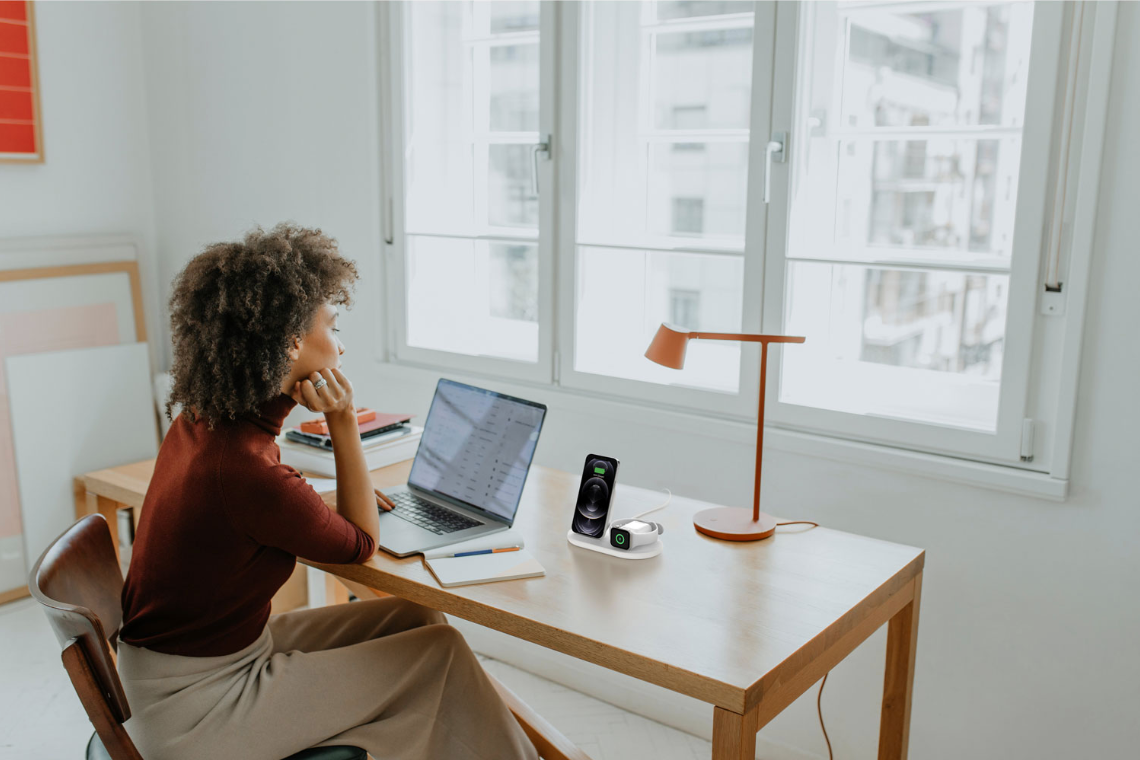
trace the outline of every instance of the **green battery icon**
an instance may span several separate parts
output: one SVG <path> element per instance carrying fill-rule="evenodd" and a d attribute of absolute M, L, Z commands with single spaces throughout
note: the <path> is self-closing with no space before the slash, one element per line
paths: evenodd
<path fill-rule="evenodd" d="M 594 469 L 595 474 L 604 475 L 606 471 L 604 467 L 600 467 L 596 466 Z"/>

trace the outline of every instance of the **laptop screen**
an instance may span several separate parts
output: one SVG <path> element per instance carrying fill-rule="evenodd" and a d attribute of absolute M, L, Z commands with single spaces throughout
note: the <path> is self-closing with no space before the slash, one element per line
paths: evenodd
<path fill-rule="evenodd" d="M 546 412 L 546 406 L 441 378 L 438 384 L 424 427 L 421 440 L 408 481 L 410 485 L 457 501 L 509 523 L 513 522 Z"/>

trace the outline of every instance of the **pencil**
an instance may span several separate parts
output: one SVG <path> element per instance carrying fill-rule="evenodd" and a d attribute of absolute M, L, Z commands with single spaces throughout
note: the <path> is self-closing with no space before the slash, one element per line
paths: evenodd
<path fill-rule="evenodd" d="M 449 557 L 459 557 L 479 555 L 485 554 L 517 551 L 521 549 L 519 545 L 513 547 L 509 547 L 462 552 L 451 555 L 446 555 Z"/>

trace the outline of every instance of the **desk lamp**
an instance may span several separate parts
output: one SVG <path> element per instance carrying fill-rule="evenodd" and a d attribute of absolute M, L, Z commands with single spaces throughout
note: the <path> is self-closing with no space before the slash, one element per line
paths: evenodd
<path fill-rule="evenodd" d="M 805 337 L 772 335 L 696 332 L 663 323 L 658 330 L 645 355 L 651 361 L 673 369 L 682 369 L 689 339 L 736 340 L 746 342 L 759 342 L 761 346 L 761 366 L 759 386 L 759 406 L 753 507 L 751 511 L 741 507 L 721 507 L 704 510 L 694 515 L 694 526 L 701 533 L 724 540 L 747 541 L 763 539 L 774 534 L 777 519 L 759 510 L 764 424 L 767 347 L 769 343 L 805 343 Z"/>

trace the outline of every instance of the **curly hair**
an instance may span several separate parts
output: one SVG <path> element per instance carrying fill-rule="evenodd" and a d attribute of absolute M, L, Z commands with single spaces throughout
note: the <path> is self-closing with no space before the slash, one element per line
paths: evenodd
<path fill-rule="evenodd" d="M 241 242 L 216 243 L 193 258 L 174 280 L 170 301 L 173 353 L 173 388 L 165 409 L 169 419 L 173 405 L 180 404 L 193 422 L 204 418 L 212 429 L 219 422 L 256 411 L 260 406 L 280 393 L 280 385 L 290 369 L 289 351 L 293 338 L 307 334 L 319 309 L 327 303 L 351 305 L 350 290 L 359 275 L 353 262 L 340 256 L 336 241 L 317 230 L 282 222 L 267 233 L 259 227 L 247 233 Z"/>

